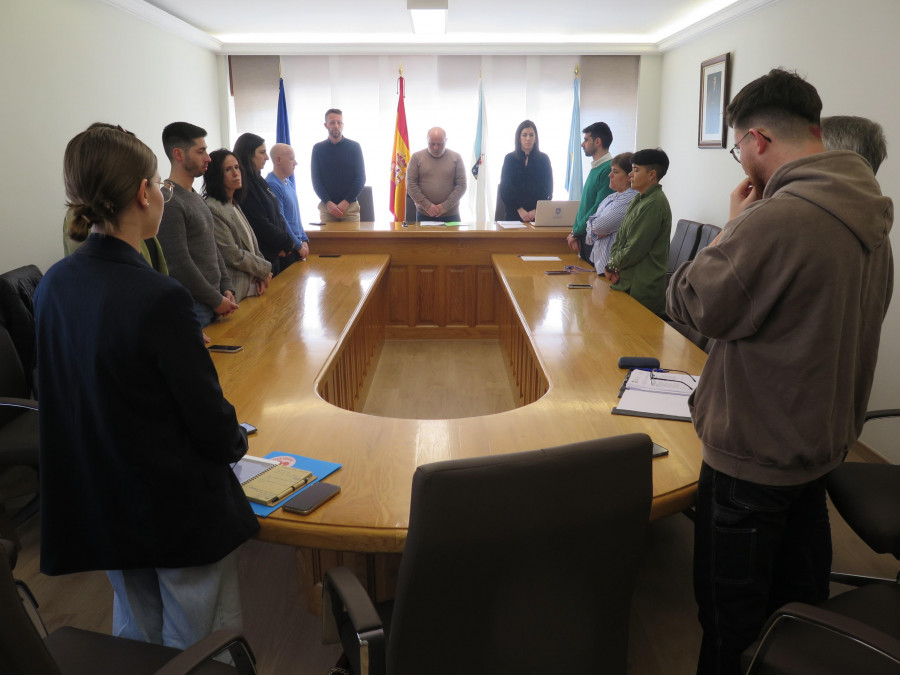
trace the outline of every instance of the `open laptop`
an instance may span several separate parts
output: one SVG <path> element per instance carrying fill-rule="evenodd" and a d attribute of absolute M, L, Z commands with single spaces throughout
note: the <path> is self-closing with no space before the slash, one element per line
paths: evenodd
<path fill-rule="evenodd" d="M 547 227 L 549 226 L 573 228 L 580 201 L 561 201 L 543 200 L 537 202 L 535 218 L 533 225 L 537 227 Z"/>

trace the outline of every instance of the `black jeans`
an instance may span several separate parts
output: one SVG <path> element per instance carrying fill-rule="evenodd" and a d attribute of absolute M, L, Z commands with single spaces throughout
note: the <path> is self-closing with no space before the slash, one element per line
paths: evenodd
<path fill-rule="evenodd" d="M 698 674 L 739 675 L 741 653 L 753 642 L 770 614 L 786 602 L 797 601 L 816 604 L 828 598 L 832 550 L 824 478 L 798 486 L 767 486 L 737 479 L 716 471 L 703 462 L 698 487 L 694 555 L 694 588 L 703 633 Z"/>

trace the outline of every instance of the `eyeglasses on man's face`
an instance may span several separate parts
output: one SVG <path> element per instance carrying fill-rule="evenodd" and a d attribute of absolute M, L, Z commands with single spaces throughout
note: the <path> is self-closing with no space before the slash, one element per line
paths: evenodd
<path fill-rule="evenodd" d="M 751 134 L 753 130 L 751 129 L 741 137 L 741 139 L 737 141 L 731 149 L 730 153 L 738 163 L 740 163 L 741 151 L 740 146 L 744 141 Z M 757 133 L 770 144 L 773 140 L 758 130 Z"/>

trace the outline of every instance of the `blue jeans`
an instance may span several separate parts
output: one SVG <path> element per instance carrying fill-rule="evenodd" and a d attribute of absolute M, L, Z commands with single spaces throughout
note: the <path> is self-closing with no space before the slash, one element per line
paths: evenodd
<path fill-rule="evenodd" d="M 698 674 L 739 675 L 741 653 L 755 640 L 769 615 L 787 602 L 798 601 L 815 604 L 828 598 L 832 551 L 824 477 L 809 483 L 793 486 L 769 486 L 736 479 L 715 470 L 703 462 L 698 485 L 694 554 L 694 589 L 703 633 Z"/>
<path fill-rule="evenodd" d="M 241 606 L 238 583 L 238 550 L 236 549 L 219 561 L 205 566 L 181 568 L 154 568 L 106 571 L 114 592 L 113 635 L 183 649 L 197 642 L 213 631 L 225 628 L 242 630 Z"/>
<path fill-rule="evenodd" d="M 214 309 L 200 302 L 195 300 L 194 305 L 194 311 L 202 329 L 208 326 L 216 320 L 217 315 Z"/>

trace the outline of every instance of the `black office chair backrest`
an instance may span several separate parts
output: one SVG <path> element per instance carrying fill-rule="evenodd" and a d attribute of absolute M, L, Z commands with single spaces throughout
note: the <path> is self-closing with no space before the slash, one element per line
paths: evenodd
<path fill-rule="evenodd" d="M 15 545 L 8 540 L 0 539 L 0 614 L 3 618 L 3 623 L 0 629 L 0 673 L 27 673 L 37 675 L 60 675 L 60 671 L 23 607 L 12 573 L 15 562 Z"/>
<path fill-rule="evenodd" d="M 36 365 L 36 345 L 33 297 L 36 288 L 42 277 L 40 269 L 33 265 L 28 265 L 0 274 L 0 321 L 8 330 L 16 349 L 26 380 L 27 392 L 30 396 L 33 379 L 32 374 Z"/>
<path fill-rule="evenodd" d="M 375 216 L 372 186 L 364 186 L 358 197 L 358 201 L 360 206 L 360 221 L 365 222 L 374 222 Z"/>
<path fill-rule="evenodd" d="M 675 234 L 670 242 L 667 281 L 681 264 L 692 259 L 696 253 L 701 223 L 682 219 L 677 222 Z"/>
<path fill-rule="evenodd" d="M 496 200 L 494 218 L 495 222 L 496 221 L 506 220 L 506 207 L 499 194 L 498 193 Z"/>
<path fill-rule="evenodd" d="M 388 673 L 425 673 L 504 672 L 509 673 L 626 672 L 629 605 L 651 503 L 651 440 L 641 433 L 535 451 L 435 463 L 419 467 L 414 475 L 408 536 L 400 568 L 388 643 Z"/>
<path fill-rule="evenodd" d="M 0 322 L 0 397 L 19 398 L 28 398 L 28 391 L 25 375 L 12 339 L 4 324 Z M 22 413 L 22 409 L 0 406 L 0 428 L 12 419 L 17 417 Z"/>
<path fill-rule="evenodd" d="M 697 246 L 693 258 L 701 250 L 709 245 L 722 230 L 723 229 L 711 224 L 703 224 L 700 229 Z"/>
<path fill-rule="evenodd" d="M 407 192 L 406 201 L 406 215 L 405 222 L 410 223 L 416 222 L 416 207 L 414 202 L 411 196 Z"/>

